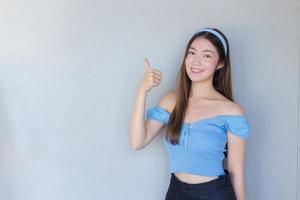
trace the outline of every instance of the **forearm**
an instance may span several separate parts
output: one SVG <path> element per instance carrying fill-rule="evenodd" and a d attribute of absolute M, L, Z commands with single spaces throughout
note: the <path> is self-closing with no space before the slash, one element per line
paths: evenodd
<path fill-rule="evenodd" d="M 238 174 L 230 173 L 230 175 L 233 187 L 236 195 L 236 199 L 239 200 L 246 200 L 246 195 L 244 179 L 244 175 L 242 174 Z"/>
<path fill-rule="evenodd" d="M 145 107 L 147 91 L 137 88 L 139 89 L 136 92 L 136 96 L 133 108 L 133 110 L 131 118 L 129 134 L 130 142 L 131 147 L 135 149 L 139 149 L 142 147 L 145 140 L 146 135 L 145 120 Z"/>

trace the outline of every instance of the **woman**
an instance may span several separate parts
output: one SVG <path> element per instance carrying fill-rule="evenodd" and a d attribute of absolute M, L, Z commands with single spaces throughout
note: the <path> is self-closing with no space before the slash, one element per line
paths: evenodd
<path fill-rule="evenodd" d="M 146 96 L 150 89 L 159 85 L 162 77 L 161 71 L 151 67 L 147 59 L 145 59 L 145 73 L 142 81 L 138 88 L 130 126 L 130 143 L 133 149 L 140 150 L 149 144 L 162 128 L 166 127 L 164 142 L 169 156 L 171 179 L 165 200 L 186 200 L 190 199 L 197 200 L 245 200 L 244 163 L 245 140 L 249 135 L 249 125 L 243 109 L 238 103 L 234 102 L 232 95 L 230 68 L 230 57 L 228 40 L 220 30 L 213 28 L 204 28 L 192 36 L 186 48 L 184 58 L 177 79 L 176 91 L 167 92 L 155 107 L 148 109 L 145 123 L 145 104 Z M 223 161 L 227 156 L 227 168 L 223 169 Z"/>

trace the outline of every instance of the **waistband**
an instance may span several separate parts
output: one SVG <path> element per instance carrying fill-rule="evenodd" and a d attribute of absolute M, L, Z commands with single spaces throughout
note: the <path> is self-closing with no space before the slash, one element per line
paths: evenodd
<path fill-rule="evenodd" d="M 225 171 L 225 174 L 223 175 L 219 175 L 218 178 L 212 180 L 207 182 L 199 183 L 191 184 L 193 183 L 187 183 L 182 181 L 176 177 L 174 173 L 171 173 L 171 183 L 175 184 L 180 187 L 186 189 L 201 189 L 214 187 L 226 184 L 231 183 L 230 176 L 227 170 L 223 170 Z"/>

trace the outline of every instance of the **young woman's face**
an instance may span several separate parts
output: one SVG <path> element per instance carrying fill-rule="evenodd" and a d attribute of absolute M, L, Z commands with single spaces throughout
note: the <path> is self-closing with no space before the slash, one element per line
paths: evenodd
<path fill-rule="evenodd" d="M 213 76 L 215 70 L 220 68 L 223 66 L 220 64 L 218 64 L 219 56 L 215 47 L 210 41 L 205 38 L 201 37 L 194 39 L 189 49 L 185 60 L 186 70 L 187 74 L 191 80 L 192 81 L 201 81 L 206 80 L 212 76 Z"/>

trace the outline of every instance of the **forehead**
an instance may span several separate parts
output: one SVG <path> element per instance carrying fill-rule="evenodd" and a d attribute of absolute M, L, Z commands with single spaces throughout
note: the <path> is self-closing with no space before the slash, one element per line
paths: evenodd
<path fill-rule="evenodd" d="M 190 47 L 190 49 L 194 49 L 193 48 L 197 51 L 202 51 L 209 50 L 215 52 L 217 51 L 214 45 L 207 39 L 202 37 L 199 37 L 195 39 L 192 43 Z"/>

